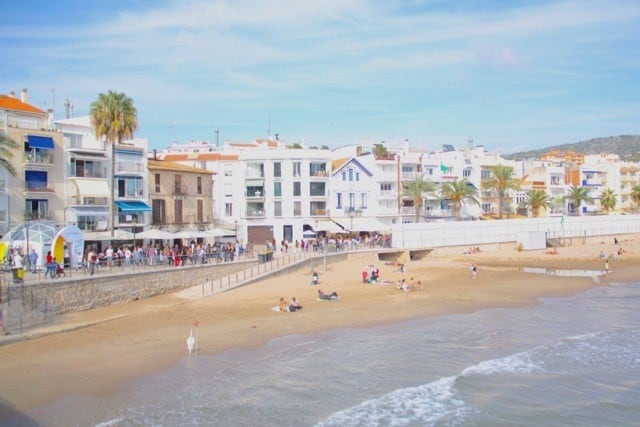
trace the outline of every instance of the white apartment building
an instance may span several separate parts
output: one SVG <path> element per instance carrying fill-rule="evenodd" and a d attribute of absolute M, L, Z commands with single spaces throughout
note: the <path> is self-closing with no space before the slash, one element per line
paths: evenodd
<path fill-rule="evenodd" d="M 329 184 L 332 154 L 330 150 L 288 148 L 280 141 L 267 139 L 244 143 L 226 142 L 220 152 L 182 151 L 180 146 L 159 155 L 161 159 L 206 169 L 215 172 L 214 185 L 214 221 L 217 227 L 236 229 L 237 239 L 242 242 L 248 242 L 261 245 L 275 240 L 278 245 L 283 241 L 293 242 L 302 240 L 304 231 L 311 231 L 316 233 L 341 231 L 340 227 L 330 220 L 329 200 L 330 196 Z"/>
<path fill-rule="evenodd" d="M 106 145 L 105 141 L 96 139 L 94 130 L 89 116 L 56 120 L 55 124 L 63 136 L 64 150 L 65 197 L 64 224 L 75 225 L 84 231 L 107 231 L 111 220 L 111 195 L 109 182 L 111 174 L 111 148 Z M 127 231 L 141 231 L 145 224 L 149 224 L 151 208 L 148 203 L 147 139 L 136 138 L 115 146 L 114 198 L 116 213 L 115 228 L 123 229 Z"/>

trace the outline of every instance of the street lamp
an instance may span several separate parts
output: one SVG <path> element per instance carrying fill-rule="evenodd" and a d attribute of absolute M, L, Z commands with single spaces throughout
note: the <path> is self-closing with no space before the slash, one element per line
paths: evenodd
<path fill-rule="evenodd" d="M 135 251 L 136 243 L 136 230 L 137 224 L 135 219 L 134 219 L 131 224 L 132 225 L 133 239 L 133 248 Z"/>

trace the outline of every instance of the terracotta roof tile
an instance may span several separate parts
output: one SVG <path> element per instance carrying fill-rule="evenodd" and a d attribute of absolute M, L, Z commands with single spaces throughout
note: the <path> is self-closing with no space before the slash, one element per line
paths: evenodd
<path fill-rule="evenodd" d="M 32 113 L 43 114 L 47 114 L 45 111 L 32 105 L 23 102 L 19 99 L 13 96 L 4 95 L 0 95 L 0 109 L 19 111 Z"/>
<path fill-rule="evenodd" d="M 158 170 L 175 171 L 196 173 L 205 174 L 216 174 L 213 172 L 205 169 L 193 167 L 169 161 L 164 161 L 154 160 L 148 159 L 148 169 L 153 170 Z"/>

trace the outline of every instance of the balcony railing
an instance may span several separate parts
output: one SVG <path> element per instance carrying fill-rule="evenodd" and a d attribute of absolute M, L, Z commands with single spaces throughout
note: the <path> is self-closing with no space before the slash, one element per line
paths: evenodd
<path fill-rule="evenodd" d="M 50 219 L 50 212 L 46 211 L 25 211 L 24 218 L 25 216 L 25 220 L 46 220 Z"/>
<path fill-rule="evenodd" d="M 144 165 L 140 162 L 116 162 L 116 169 L 118 173 L 145 173 Z"/>
<path fill-rule="evenodd" d="M 24 152 L 24 163 L 41 164 L 49 165 L 53 164 L 53 154 L 47 150 L 43 152 L 42 151 L 38 151 L 34 150 Z"/>

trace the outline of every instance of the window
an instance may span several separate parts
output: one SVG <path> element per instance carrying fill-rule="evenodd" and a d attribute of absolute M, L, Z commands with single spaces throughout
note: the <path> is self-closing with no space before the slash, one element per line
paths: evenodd
<path fill-rule="evenodd" d="M 198 201 L 197 199 L 197 222 L 199 223 L 203 223 L 204 221 L 204 205 L 203 200 L 199 199 Z"/>
<path fill-rule="evenodd" d="M 48 219 L 48 200 L 28 199 L 26 200 L 25 217 L 27 219 L 33 220 L 40 219 Z"/>
<path fill-rule="evenodd" d="M 298 181 L 297 181 L 293 183 L 293 196 L 301 196 L 301 183 Z"/>
<path fill-rule="evenodd" d="M 313 201 L 315 202 L 310 202 L 310 213 L 312 216 L 315 215 L 326 215 L 326 204 L 323 200 L 322 202 L 318 201 Z"/>
<path fill-rule="evenodd" d="M 347 179 L 346 171 L 344 169 L 342 172 L 342 180 L 344 181 L 348 180 Z"/>
<path fill-rule="evenodd" d="M 182 200 L 178 199 L 179 200 L 174 200 L 174 222 L 178 224 L 182 224 L 183 222 Z"/>
<path fill-rule="evenodd" d="M 233 216 L 233 214 L 232 203 L 225 203 L 225 216 L 229 217 Z"/>
<path fill-rule="evenodd" d="M 282 195 L 282 183 L 280 182 L 274 182 L 274 196 L 277 197 L 281 197 Z"/>
<path fill-rule="evenodd" d="M 141 177 L 121 177 L 117 179 L 117 189 L 118 197 L 135 198 L 142 198 L 144 194 L 143 185 L 143 181 Z"/>
<path fill-rule="evenodd" d="M 225 183 L 224 184 L 224 195 L 228 197 L 233 196 L 233 186 L 231 182 L 227 182 Z"/>
<path fill-rule="evenodd" d="M 337 196 L 336 203 L 336 208 L 338 209 L 342 209 L 342 193 L 336 193 L 336 198 Z"/>
<path fill-rule="evenodd" d="M 428 168 L 427 167 L 426 172 L 429 176 L 432 176 L 433 174 L 433 170 L 434 172 L 433 168 Z"/>
<path fill-rule="evenodd" d="M 317 163 L 310 163 L 310 176 L 326 176 L 326 165 L 324 162 L 320 163 L 315 162 Z"/>
<path fill-rule="evenodd" d="M 349 179 L 347 180 L 352 181 L 353 181 L 353 171 L 354 173 L 353 169 L 349 169 L 348 171 Z"/>
<path fill-rule="evenodd" d="M 299 162 L 293 162 L 293 177 L 300 177 L 301 175 L 301 163 Z"/>
<path fill-rule="evenodd" d="M 301 209 L 301 202 L 299 201 L 294 201 L 294 205 L 293 203 L 294 209 L 293 216 L 299 217 L 302 214 Z"/>
<path fill-rule="evenodd" d="M 197 194 L 200 195 L 202 194 L 202 177 L 198 176 L 197 179 Z"/>
<path fill-rule="evenodd" d="M 482 170 L 481 173 L 481 179 L 489 179 L 491 176 L 491 172 L 488 170 Z"/>
<path fill-rule="evenodd" d="M 71 158 L 71 171 L 70 176 L 80 177 L 95 178 L 104 178 L 106 175 L 105 171 L 101 168 L 101 163 L 92 161 L 88 161 Z"/>
<path fill-rule="evenodd" d="M 174 194 L 182 194 L 181 188 L 182 186 L 182 182 L 181 175 L 177 174 L 175 175 L 174 176 Z"/>
<path fill-rule="evenodd" d="M 155 191 L 156 193 L 160 193 L 161 191 L 161 176 L 160 174 L 156 174 L 154 175 L 155 187 Z"/>
<path fill-rule="evenodd" d="M 356 171 L 355 174 L 355 180 L 357 181 L 361 180 L 359 179 L 360 177 L 360 175 L 358 171 Z"/>
<path fill-rule="evenodd" d="M 310 196 L 325 196 L 325 183 L 323 182 L 311 182 L 310 185 Z"/>
<path fill-rule="evenodd" d="M 471 169 L 464 169 L 463 172 L 463 178 L 469 178 L 471 175 Z"/>
<path fill-rule="evenodd" d="M 274 177 L 278 178 L 282 177 L 281 164 L 280 162 L 275 162 L 274 165 Z"/>
<path fill-rule="evenodd" d="M 47 183 L 47 172 L 41 171 L 25 171 L 25 175 L 26 187 L 29 190 L 43 190 L 47 189 L 48 184 Z"/>
<path fill-rule="evenodd" d="M 381 183 L 380 186 L 381 193 L 383 193 L 383 194 L 391 191 L 392 189 L 392 184 L 388 183 Z"/>
<path fill-rule="evenodd" d="M 154 224 L 166 224 L 165 201 L 160 199 L 153 199 L 152 202 L 152 215 Z"/>
<path fill-rule="evenodd" d="M 278 201 L 275 201 L 274 204 L 274 217 L 282 217 L 282 202 Z"/>
<path fill-rule="evenodd" d="M 349 208 L 350 210 L 354 210 L 355 208 L 355 193 L 349 193 Z"/>
<path fill-rule="evenodd" d="M 367 195 L 368 197 L 367 193 L 361 193 L 361 204 L 360 208 L 362 209 L 366 209 L 367 207 L 367 199 L 368 201 Z"/>

